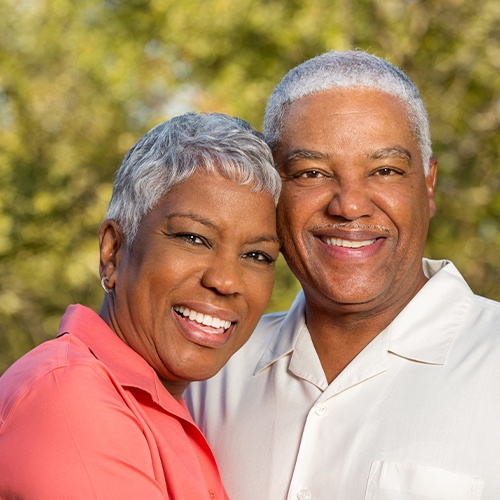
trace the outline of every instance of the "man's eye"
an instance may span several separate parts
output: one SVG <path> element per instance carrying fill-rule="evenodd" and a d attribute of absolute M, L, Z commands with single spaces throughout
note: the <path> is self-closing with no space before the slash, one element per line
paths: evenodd
<path fill-rule="evenodd" d="M 294 177 L 299 178 L 309 178 L 313 179 L 326 177 L 326 176 L 323 172 L 316 170 L 308 170 L 299 173 Z"/>
<path fill-rule="evenodd" d="M 275 259 L 274 259 L 266 253 L 257 251 L 253 251 L 246 254 L 244 256 L 245 259 L 249 259 L 254 260 L 258 262 L 269 263 L 269 264 L 275 262 Z"/>
<path fill-rule="evenodd" d="M 373 174 L 375 175 L 382 176 L 386 176 L 401 175 L 402 173 L 401 171 L 392 167 L 384 167 L 379 169 Z"/>

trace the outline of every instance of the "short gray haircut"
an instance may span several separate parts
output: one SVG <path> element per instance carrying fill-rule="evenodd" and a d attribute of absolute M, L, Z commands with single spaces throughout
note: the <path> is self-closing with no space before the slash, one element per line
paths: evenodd
<path fill-rule="evenodd" d="M 224 177 L 241 185 L 249 185 L 254 192 L 268 192 L 273 198 L 276 206 L 281 188 L 281 180 L 274 166 L 272 154 L 262 135 L 246 122 L 240 119 L 217 113 L 188 113 L 159 124 L 143 136 L 130 150 L 125 156 L 116 176 L 106 218 L 116 220 L 124 234 L 128 247 L 132 244 L 142 219 L 172 187 L 186 180 L 196 172 L 217 172 Z"/>
<path fill-rule="evenodd" d="M 426 174 L 429 168 L 429 160 L 432 155 L 430 132 L 427 112 L 417 87 L 403 71 L 383 59 L 362 51 L 330 51 L 308 60 L 289 71 L 276 87 L 268 101 L 265 113 L 263 131 L 268 144 L 274 149 L 279 142 L 279 138 L 283 128 L 284 119 L 288 106 L 295 101 L 308 95 L 338 88 L 365 88 L 377 90 L 398 97 L 406 105 L 411 128 L 418 142 L 421 155 Z"/>

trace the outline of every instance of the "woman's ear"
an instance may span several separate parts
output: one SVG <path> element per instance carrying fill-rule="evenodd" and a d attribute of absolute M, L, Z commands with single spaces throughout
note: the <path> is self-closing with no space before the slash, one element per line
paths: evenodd
<path fill-rule="evenodd" d="M 117 277 L 116 273 L 124 250 L 125 240 L 123 233 L 115 220 L 111 219 L 106 219 L 102 224 L 99 231 L 100 259 L 100 276 L 105 279 L 106 287 L 113 288 Z"/>

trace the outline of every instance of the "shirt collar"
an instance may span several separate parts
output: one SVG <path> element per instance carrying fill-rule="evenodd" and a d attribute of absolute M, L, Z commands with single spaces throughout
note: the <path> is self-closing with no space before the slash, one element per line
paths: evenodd
<path fill-rule="evenodd" d="M 406 307 L 393 321 L 388 327 L 388 351 L 397 355 L 412 360 L 424 363 L 441 365 L 445 363 L 446 357 L 450 347 L 470 306 L 473 293 L 454 265 L 448 261 L 435 261 L 424 259 L 423 264 L 423 269 L 428 281 Z"/>
<path fill-rule="evenodd" d="M 137 388 L 150 394 L 152 400 L 170 412 L 182 417 L 186 417 L 185 406 L 182 399 L 178 402 L 170 394 L 161 383 L 155 371 L 142 357 L 126 344 L 116 335 L 102 318 L 92 310 L 84 306 L 78 304 L 69 306 L 61 319 L 58 336 L 68 333 L 74 336 L 86 345 L 95 357 L 108 367 L 120 384 L 125 387 Z"/>
<path fill-rule="evenodd" d="M 258 364 L 256 368 L 255 373 L 262 371 L 279 359 L 294 351 L 300 335 L 309 335 L 307 327 L 305 323 L 305 298 L 302 289 L 297 295 L 283 321 L 279 328 L 278 335 L 272 339 Z"/>
<path fill-rule="evenodd" d="M 399 356 L 412 360 L 432 364 L 444 364 L 446 356 L 471 301 L 472 292 L 454 265 L 450 261 L 423 259 L 423 269 L 428 281 L 412 300 L 384 331 L 384 342 L 387 346 L 387 351 Z M 277 336 L 272 339 L 256 368 L 255 373 L 260 372 L 281 358 L 295 351 L 301 336 L 309 334 L 305 321 L 305 296 L 300 290 L 280 327 Z M 446 306 L 446 315 L 442 312 Z"/>

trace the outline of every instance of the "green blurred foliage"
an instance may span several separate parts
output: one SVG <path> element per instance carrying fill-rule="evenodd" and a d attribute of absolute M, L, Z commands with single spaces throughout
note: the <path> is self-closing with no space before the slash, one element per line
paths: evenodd
<path fill-rule="evenodd" d="M 0 10 L 0 373 L 16 358 L 41 341 L 54 336 L 61 315 L 68 303 L 81 302 L 98 310 L 102 296 L 98 278 L 97 230 L 104 215 L 115 171 L 129 146 L 154 124 L 186 111 L 218 111 L 240 116 L 260 129 L 266 100 L 276 83 L 291 67 L 328 49 L 360 48 L 384 57 L 406 70 L 420 88 L 429 111 L 436 155 L 440 161 L 437 202 L 439 211 L 432 224 L 427 251 L 428 257 L 453 259 L 475 292 L 500 300 L 500 194 L 499 155 L 500 89 L 500 3 L 496 0 L 242 0 L 81 0 L 2 0 Z M 287 308 L 299 286 L 281 259 L 270 311 Z"/>

